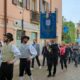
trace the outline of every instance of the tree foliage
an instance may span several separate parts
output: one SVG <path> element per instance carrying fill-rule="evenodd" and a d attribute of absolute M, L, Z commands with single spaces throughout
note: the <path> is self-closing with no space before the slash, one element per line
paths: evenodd
<path fill-rule="evenodd" d="M 62 40 L 67 43 L 71 42 L 75 42 L 75 24 L 71 21 L 66 21 L 66 20 L 63 16 L 63 29 L 65 25 L 66 26 L 67 26 L 69 30 L 68 30 L 67 34 L 66 32 L 65 34 L 63 30 L 62 36 Z"/>

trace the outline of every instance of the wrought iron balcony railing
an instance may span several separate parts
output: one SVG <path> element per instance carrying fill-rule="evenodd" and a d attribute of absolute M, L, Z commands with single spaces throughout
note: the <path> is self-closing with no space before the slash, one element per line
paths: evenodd
<path fill-rule="evenodd" d="M 39 13 L 35 11 L 31 11 L 31 22 L 36 24 L 40 22 L 40 14 Z"/>

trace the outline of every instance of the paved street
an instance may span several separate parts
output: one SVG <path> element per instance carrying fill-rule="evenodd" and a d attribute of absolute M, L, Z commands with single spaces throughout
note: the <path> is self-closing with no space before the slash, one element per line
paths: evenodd
<path fill-rule="evenodd" d="M 32 72 L 34 80 L 80 80 L 80 64 L 77 69 L 76 67 L 75 69 L 74 64 L 74 63 L 72 63 L 68 65 L 68 70 L 66 71 L 61 71 L 60 64 L 59 64 L 57 69 L 57 73 L 55 77 L 47 78 L 47 73 L 48 75 L 47 70 L 47 68 L 46 67 L 42 67 L 42 69 L 39 69 L 38 66 L 35 66 L 35 68 Z M 18 77 L 18 67 L 16 64 L 14 74 L 14 79 L 12 80 L 19 80 Z M 28 80 L 28 76 L 26 74 L 25 78 L 27 78 L 24 80 Z"/>

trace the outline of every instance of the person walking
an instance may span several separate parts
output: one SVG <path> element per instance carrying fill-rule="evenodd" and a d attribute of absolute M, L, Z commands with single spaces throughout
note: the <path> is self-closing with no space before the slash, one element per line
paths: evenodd
<path fill-rule="evenodd" d="M 42 49 L 42 53 L 43 57 L 42 66 L 46 65 L 45 64 L 46 59 L 47 61 L 47 56 L 48 52 L 47 47 L 48 44 L 46 42 Z"/>
<path fill-rule="evenodd" d="M 78 63 L 79 51 L 79 47 L 78 43 L 75 43 L 73 46 L 73 51 L 74 59 L 75 65 L 74 63 L 75 67 L 78 67 Z"/>
<path fill-rule="evenodd" d="M 6 33 L 4 36 L 4 45 L 2 47 L 2 61 L 0 69 L 0 80 L 12 80 L 13 76 L 13 72 L 14 62 L 19 58 L 20 54 L 20 52 L 18 48 L 12 43 L 13 39 L 13 35 L 10 33 Z"/>
<path fill-rule="evenodd" d="M 60 58 L 61 68 L 63 71 L 64 67 L 67 69 L 67 57 L 66 53 L 67 55 L 66 48 L 65 44 L 62 44 L 60 47 Z"/>
<path fill-rule="evenodd" d="M 32 59 L 32 71 L 34 67 L 34 64 L 35 58 L 39 67 L 40 70 L 41 68 L 41 66 L 39 58 L 40 54 L 40 45 L 38 44 L 36 39 L 34 39 L 33 42 L 33 44 L 32 44 L 35 49 L 36 49 L 37 53 L 36 57 Z"/>
<path fill-rule="evenodd" d="M 19 80 L 24 80 L 24 72 L 28 74 L 30 80 L 34 80 L 32 78 L 32 74 L 30 68 L 30 63 L 33 57 L 34 58 L 37 54 L 37 53 L 35 49 L 32 45 L 28 45 L 29 37 L 27 36 L 22 36 L 21 41 L 21 45 L 19 49 L 20 49 L 21 54 L 20 58 L 19 71 Z"/>
<path fill-rule="evenodd" d="M 53 78 L 56 74 L 56 72 L 58 61 L 59 49 L 57 42 L 56 44 L 55 40 L 51 40 L 48 48 L 49 53 L 48 51 L 49 54 L 47 56 L 48 70 L 49 74 L 48 73 L 48 77 L 51 77 L 52 75 L 51 73 L 52 69 L 53 66 Z"/>
<path fill-rule="evenodd" d="M 69 44 L 67 45 L 68 53 L 68 63 L 70 64 L 72 61 L 72 56 L 73 52 L 71 44 Z"/>
<path fill-rule="evenodd" d="M 71 61 L 72 53 L 73 52 L 69 44 L 66 44 L 66 55 L 67 61 L 70 65 Z"/>

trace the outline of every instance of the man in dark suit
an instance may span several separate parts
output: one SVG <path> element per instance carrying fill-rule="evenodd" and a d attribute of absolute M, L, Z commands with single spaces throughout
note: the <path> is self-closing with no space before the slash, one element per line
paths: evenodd
<path fill-rule="evenodd" d="M 48 69 L 49 73 L 48 77 L 52 76 L 51 75 L 52 68 L 53 66 L 53 75 L 54 77 L 56 73 L 56 69 L 58 61 L 59 48 L 57 42 L 56 44 L 55 40 L 50 40 L 50 44 L 49 45 L 51 50 L 50 54 L 51 52 L 51 56 L 48 57 Z"/>

